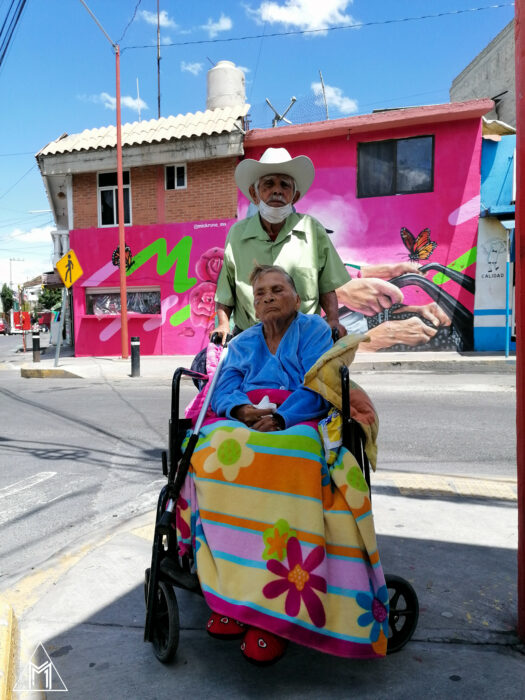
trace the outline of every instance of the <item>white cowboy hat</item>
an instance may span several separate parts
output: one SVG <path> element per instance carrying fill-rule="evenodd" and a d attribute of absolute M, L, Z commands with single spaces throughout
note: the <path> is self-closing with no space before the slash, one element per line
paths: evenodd
<path fill-rule="evenodd" d="M 235 180 L 238 187 L 245 196 L 253 202 L 248 188 L 265 175 L 272 174 L 286 174 L 293 178 L 301 197 L 305 195 L 313 181 L 315 172 L 313 164 L 309 157 L 303 155 L 292 158 L 286 148 L 268 148 L 262 155 L 259 161 L 252 159 L 245 159 L 238 164 L 235 171 Z"/>

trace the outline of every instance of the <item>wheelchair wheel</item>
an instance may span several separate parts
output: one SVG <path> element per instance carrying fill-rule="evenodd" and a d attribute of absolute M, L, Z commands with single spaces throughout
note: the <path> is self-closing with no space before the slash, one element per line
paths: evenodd
<path fill-rule="evenodd" d="M 152 641 L 154 653 L 157 659 L 163 663 L 168 663 L 173 659 L 178 647 L 180 626 L 178 605 L 174 591 L 170 585 L 160 581 L 157 587 L 156 613 L 153 628 L 153 639 Z M 145 573 L 145 580 L 144 589 L 146 605 L 147 601 L 150 569 L 147 569 Z"/>
<path fill-rule="evenodd" d="M 417 626 L 419 614 L 419 605 L 416 593 L 410 583 L 401 577 L 394 575 L 386 575 L 385 578 L 387 587 L 389 594 L 389 632 L 388 639 L 387 654 L 395 653 L 401 649 L 411 638 Z"/>

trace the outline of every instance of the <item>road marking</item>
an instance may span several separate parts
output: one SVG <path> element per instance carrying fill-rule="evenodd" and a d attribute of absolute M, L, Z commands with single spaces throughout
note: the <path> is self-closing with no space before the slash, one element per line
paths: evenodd
<path fill-rule="evenodd" d="M 0 490 L 0 499 L 11 496 L 19 492 L 37 485 L 53 477 L 58 473 L 54 472 L 41 472 L 37 474 L 10 485 L 1 489 Z"/>
<path fill-rule="evenodd" d="M 401 495 L 408 496 L 426 495 L 431 496 L 445 495 L 450 496 L 461 496 L 517 501 L 517 486 L 515 480 L 502 480 L 417 473 L 385 471 L 378 475 L 377 481 L 390 481 L 397 487 Z"/>

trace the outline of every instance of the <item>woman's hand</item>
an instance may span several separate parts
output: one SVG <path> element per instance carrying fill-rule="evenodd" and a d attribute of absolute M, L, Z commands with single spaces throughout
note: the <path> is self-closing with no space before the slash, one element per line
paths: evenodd
<path fill-rule="evenodd" d="M 277 431 L 281 429 L 279 421 L 272 415 L 265 415 L 259 420 L 250 427 L 253 429 L 262 432 L 266 432 Z"/>
<path fill-rule="evenodd" d="M 269 408 L 256 408 L 250 404 L 246 404 L 234 408 L 231 412 L 232 417 L 244 423 L 249 427 L 252 427 L 264 417 L 268 416 Z"/>
<path fill-rule="evenodd" d="M 281 423 L 276 417 L 268 413 L 268 408 L 259 409 L 249 404 L 245 404 L 237 407 L 231 411 L 232 417 L 244 423 L 253 429 L 263 432 L 277 431 L 281 429 Z"/>

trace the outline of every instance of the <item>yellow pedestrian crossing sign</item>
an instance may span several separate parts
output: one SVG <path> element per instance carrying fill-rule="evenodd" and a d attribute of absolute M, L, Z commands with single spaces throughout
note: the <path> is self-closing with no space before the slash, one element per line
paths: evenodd
<path fill-rule="evenodd" d="M 76 255 L 71 248 L 56 264 L 56 268 L 64 284 L 67 288 L 71 287 L 82 275 L 83 271 Z"/>

